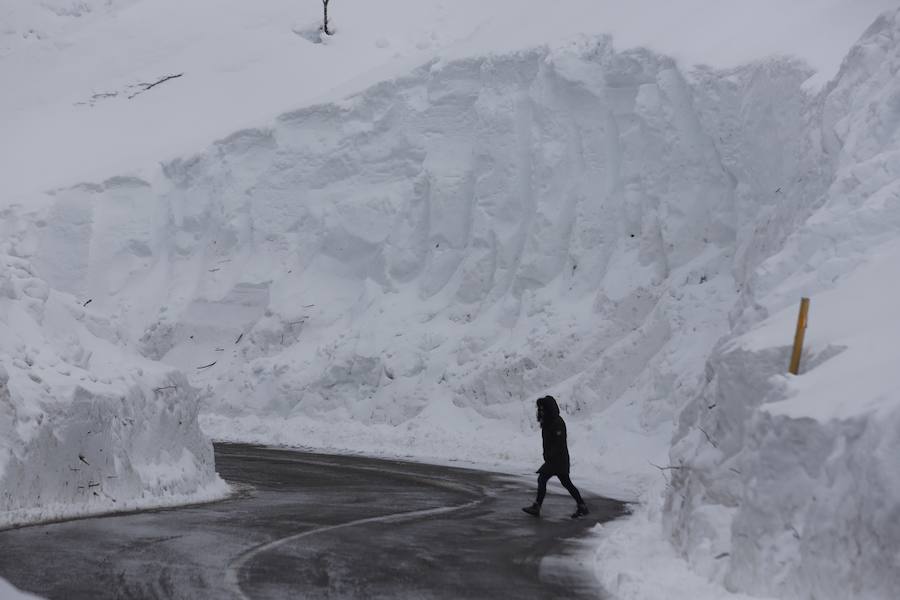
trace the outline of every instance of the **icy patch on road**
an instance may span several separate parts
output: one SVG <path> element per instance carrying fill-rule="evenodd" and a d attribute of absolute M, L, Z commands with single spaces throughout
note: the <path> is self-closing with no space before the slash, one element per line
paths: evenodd
<path fill-rule="evenodd" d="M 67 294 L 58 293 L 36 276 L 27 260 L 0 254 L 0 527 L 97 513 L 163 506 L 221 498 L 229 491 L 215 473 L 211 445 L 198 428 L 196 393 L 182 374 L 123 351 L 111 342 L 119 340 L 114 327 L 105 319 Z"/>

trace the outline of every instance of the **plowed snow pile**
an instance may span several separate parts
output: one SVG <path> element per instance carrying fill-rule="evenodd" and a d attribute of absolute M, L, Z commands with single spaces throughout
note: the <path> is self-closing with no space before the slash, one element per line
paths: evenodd
<path fill-rule="evenodd" d="M 107 511 L 160 506 L 221 497 L 228 491 L 214 471 L 211 445 L 200 431 L 197 421 L 198 404 L 195 391 L 181 373 L 136 356 L 127 356 L 115 345 L 117 333 L 107 320 L 79 304 L 73 297 L 51 290 L 23 259 L 0 253 L 0 492 L 0 526 Z"/>
<path fill-rule="evenodd" d="M 350 3 L 333 39 L 316 34 L 313 6 L 290 31 L 294 3 L 223 3 L 216 34 L 189 36 L 174 26 L 142 38 L 147 19 L 167 5 L 136 1 L 87 6 L 80 29 L 58 14 L 43 25 L 46 36 L 65 39 L 79 71 L 63 74 L 56 49 L 15 38 L 1 67 L 16 79 L 19 55 L 60 71 L 59 78 L 30 82 L 4 106 L 10 128 L 22 143 L 3 147 L 11 189 L 0 214 L 11 287 L 7 324 L 21 342 L 1 342 L 12 397 L 11 438 L 77 479 L 74 490 L 53 487 L 53 502 L 98 498 L 96 464 L 116 464 L 118 483 L 133 497 L 151 472 L 164 481 L 152 493 L 190 494 L 213 481 L 208 447 L 196 427 L 193 385 L 200 390 L 203 427 L 215 437 L 528 467 L 540 461 L 532 399 L 549 392 L 559 397 L 569 423 L 575 474 L 613 492 L 646 500 L 638 516 L 603 530 L 598 570 L 607 588 L 623 597 L 720 597 L 728 591 L 795 597 L 891 597 L 899 571 L 898 382 L 893 369 L 898 322 L 889 311 L 895 286 L 900 218 L 900 12 L 878 19 L 837 71 L 836 43 L 844 50 L 886 2 L 761 2 L 750 12 L 737 3 L 619 3 L 573 2 L 576 19 L 551 3 Z M 799 296 L 812 295 L 812 316 L 802 376 L 784 376 Z M 127 62 L 98 55 L 93 43 L 107 36 L 134 49 Z M 74 452 L 76 444 L 92 443 L 97 421 L 115 458 Z M 141 438 L 126 427 L 138 413 L 149 425 Z M 185 73 L 143 92 L 139 82 Z M 43 177 L 38 155 L 59 168 Z M 68 81 L 58 99 L 46 86 Z M 191 10 L 220 10 L 198 0 Z"/>
<path fill-rule="evenodd" d="M 900 375 L 897 369 L 900 322 L 896 315 L 896 296 L 900 282 L 900 95 L 900 12 L 878 19 L 848 55 L 837 78 L 809 105 L 807 138 L 813 140 L 812 149 L 829 168 L 826 190 L 804 202 L 796 185 L 783 188 L 784 202 L 767 212 L 773 223 L 796 223 L 786 240 L 770 250 L 771 256 L 754 269 L 732 315 L 733 331 L 713 349 L 700 391 L 681 414 L 670 459 L 670 478 L 661 519 L 667 534 L 696 571 L 731 590 L 788 598 L 895 598 L 900 586 Z M 624 598 L 644 598 L 651 587 L 643 583 L 674 567 L 672 561 L 647 562 L 647 556 L 633 550 L 633 539 L 658 526 L 660 515 L 654 507 L 633 522 L 615 528 L 611 543 L 602 549 L 603 579 Z M 800 377 L 785 375 L 799 297 L 812 297 L 811 317 Z M 685 598 L 705 597 L 685 586 Z"/>

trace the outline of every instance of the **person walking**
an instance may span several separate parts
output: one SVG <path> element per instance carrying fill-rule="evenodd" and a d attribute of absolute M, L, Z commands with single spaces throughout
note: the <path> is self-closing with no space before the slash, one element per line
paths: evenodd
<path fill-rule="evenodd" d="M 550 395 L 537 399 L 537 419 L 541 426 L 542 434 L 544 463 L 537 472 L 539 474 L 537 496 L 536 500 L 531 506 L 521 509 L 526 513 L 538 517 L 540 516 L 541 506 L 545 496 L 547 483 L 555 475 L 577 503 L 576 511 L 570 517 L 574 519 L 589 514 L 589 510 L 578 490 L 572 482 L 569 476 L 570 468 L 570 461 L 567 443 L 566 425 L 560 414 L 559 408 L 555 398 Z"/>

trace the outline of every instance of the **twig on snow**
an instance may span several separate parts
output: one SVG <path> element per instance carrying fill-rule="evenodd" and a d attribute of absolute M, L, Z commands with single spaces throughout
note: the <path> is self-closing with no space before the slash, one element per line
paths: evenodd
<path fill-rule="evenodd" d="M 683 466 L 673 465 L 661 466 L 657 465 L 652 462 L 648 460 L 647 462 L 652 466 L 658 469 L 665 482 L 667 487 L 671 485 L 670 479 L 666 476 L 666 471 L 671 470 L 677 470 L 687 468 Z"/>
<path fill-rule="evenodd" d="M 198 370 L 202 369 L 205 369 L 211 367 L 215 365 L 217 361 L 214 361 L 210 363 L 202 366 L 198 366 L 197 368 Z"/>
<path fill-rule="evenodd" d="M 703 428 L 698 426 L 698 428 L 705 436 L 707 440 L 714 448 L 718 448 L 718 445 Z"/>
<path fill-rule="evenodd" d="M 182 77 L 185 73 L 180 73 L 178 74 L 165 76 L 158 80 L 152 83 L 139 83 L 138 86 L 142 86 L 142 88 L 127 97 L 128 99 L 132 99 L 136 96 L 149 90 L 167 81 L 178 78 Z"/>
<path fill-rule="evenodd" d="M 650 465 L 662 471 L 669 470 L 681 469 L 685 469 L 686 467 L 682 465 L 673 465 L 661 466 L 657 465 L 650 461 L 647 461 Z"/>

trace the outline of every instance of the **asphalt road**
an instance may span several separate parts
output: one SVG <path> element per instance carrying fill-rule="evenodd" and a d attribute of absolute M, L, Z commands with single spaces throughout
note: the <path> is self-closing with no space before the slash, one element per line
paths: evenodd
<path fill-rule="evenodd" d="M 593 524 L 620 516 L 626 508 L 617 501 L 585 495 L 593 513 L 586 519 L 568 519 L 575 505 L 560 486 L 551 484 L 541 520 L 530 517 L 519 509 L 532 501 L 535 483 L 519 478 L 466 469 L 350 456 L 326 455 L 242 445 L 216 444 L 217 470 L 239 490 L 233 498 L 210 504 L 33 526 L 0 532 L 0 575 L 20 588 L 52 599 L 113 598 L 267 599 L 276 598 L 602 598 L 591 572 L 572 559 L 583 543 L 579 540 Z"/>

